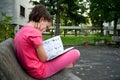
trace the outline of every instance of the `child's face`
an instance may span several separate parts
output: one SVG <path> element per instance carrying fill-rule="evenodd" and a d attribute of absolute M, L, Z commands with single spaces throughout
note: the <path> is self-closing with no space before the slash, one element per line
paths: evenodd
<path fill-rule="evenodd" d="M 51 26 L 51 22 L 45 21 L 46 20 L 40 22 L 40 30 L 41 32 L 45 32 L 47 29 L 47 28 Z"/>
<path fill-rule="evenodd" d="M 38 23 L 36 23 L 35 28 L 39 29 L 41 32 L 45 32 L 49 26 L 50 27 L 52 24 L 52 23 L 45 20 L 43 20 Z"/>

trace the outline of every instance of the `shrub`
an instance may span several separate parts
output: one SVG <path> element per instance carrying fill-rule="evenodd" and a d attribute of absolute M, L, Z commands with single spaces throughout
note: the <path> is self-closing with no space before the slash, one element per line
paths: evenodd
<path fill-rule="evenodd" d="M 7 16 L 6 13 L 2 13 L 2 19 L 0 19 L 0 42 L 6 39 L 14 36 L 14 29 L 11 24 L 12 17 L 11 16 Z"/>

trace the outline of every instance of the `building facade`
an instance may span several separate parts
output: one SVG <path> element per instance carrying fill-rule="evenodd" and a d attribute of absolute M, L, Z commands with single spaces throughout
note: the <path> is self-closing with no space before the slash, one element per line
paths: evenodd
<path fill-rule="evenodd" d="M 103 23 L 104 27 L 104 31 L 106 35 L 106 33 L 113 34 L 114 26 L 114 21 L 113 21 L 109 23 L 107 22 L 108 23 L 105 22 Z M 119 36 L 120 34 L 120 19 L 118 19 L 117 26 L 117 32 Z"/>
<path fill-rule="evenodd" d="M 1 0 L 0 3 L 0 20 L 2 17 L 1 13 L 3 12 L 6 13 L 7 16 L 12 16 L 12 23 L 15 27 L 15 33 L 18 29 L 19 31 L 20 26 L 24 25 L 28 20 L 28 16 L 31 10 L 31 4 L 28 2 L 31 0 Z"/>

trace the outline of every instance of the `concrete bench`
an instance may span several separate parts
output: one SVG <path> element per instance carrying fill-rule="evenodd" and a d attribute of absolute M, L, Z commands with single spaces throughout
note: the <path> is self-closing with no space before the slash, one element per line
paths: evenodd
<path fill-rule="evenodd" d="M 36 79 L 35 79 L 29 76 L 24 70 L 19 63 L 16 57 L 14 48 L 13 39 L 11 38 L 9 39 L 8 39 L 0 43 L 0 80 L 38 80 Z M 45 79 L 42 80 L 82 80 L 76 76 L 72 73 L 71 72 L 69 69 L 65 69 L 63 70 L 49 78 Z"/>

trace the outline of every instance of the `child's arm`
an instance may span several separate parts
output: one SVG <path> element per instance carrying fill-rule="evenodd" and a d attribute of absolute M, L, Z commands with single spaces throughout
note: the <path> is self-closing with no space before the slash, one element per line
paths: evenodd
<path fill-rule="evenodd" d="M 36 48 L 38 55 L 39 59 L 44 62 L 47 60 L 47 55 L 42 45 L 40 45 Z"/>

